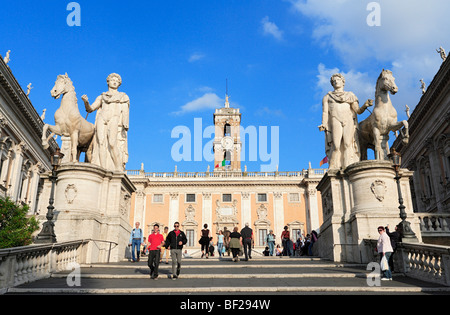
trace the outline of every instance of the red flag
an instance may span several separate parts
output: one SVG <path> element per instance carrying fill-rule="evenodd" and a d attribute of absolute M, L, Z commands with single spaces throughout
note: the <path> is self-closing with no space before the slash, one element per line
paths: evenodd
<path fill-rule="evenodd" d="M 328 163 L 328 157 L 326 156 L 320 163 L 320 167 L 325 164 Z"/>

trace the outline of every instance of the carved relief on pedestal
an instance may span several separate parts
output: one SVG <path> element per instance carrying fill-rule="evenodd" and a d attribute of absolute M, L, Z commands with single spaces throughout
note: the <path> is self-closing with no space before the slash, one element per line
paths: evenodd
<path fill-rule="evenodd" d="M 382 202 L 384 199 L 385 194 L 387 191 L 387 187 L 384 181 L 380 180 L 375 180 L 371 185 L 370 189 L 378 201 Z"/>
<path fill-rule="evenodd" d="M 332 196 L 330 192 L 327 192 L 326 194 L 322 196 L 322 205 L 324 217 L 328 217 L 328 216 L 333 214 L 333 207 Z"/>
<path fill-rule="evenodd" d="M 124 189 L 121 189 L 120 204 L 120 214 L 127 217 L 131 206 L 131 195 L 127 193 Z"/>
<path fill-rule="evenodd" d="M 77 195 L 77 189 L 75 185 L 76 184 L 68 184 L 65 190 L 66 203 L 67 202 L 69 204 L 73 204 L 73 202 Z"/>

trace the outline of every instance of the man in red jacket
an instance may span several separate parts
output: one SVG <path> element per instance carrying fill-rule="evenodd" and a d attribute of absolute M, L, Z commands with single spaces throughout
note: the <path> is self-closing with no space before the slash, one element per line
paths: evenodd
<path fill-rule="evenodd" d="M 163 245 L 164 239 L 163 235 L 159 233 L 159 224 L 154 225 L 153 233 L 149 235 L 148 240 L 149 247 L 148 245 L 149 252 L 148 265 L 150 269 L 150 273 L 151 279 L 157 280 L 158 276 L 158 271 L 160 258 L 160 254 L 161 246 Z"/>

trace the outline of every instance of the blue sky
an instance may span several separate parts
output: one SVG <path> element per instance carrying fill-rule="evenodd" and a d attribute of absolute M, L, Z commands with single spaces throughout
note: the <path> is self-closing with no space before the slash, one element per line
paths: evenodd
<path fill-rule="evenodd" d="M 30 98 L 39 114 L 47 108 L 46 123 L 54 124 L 53 116 L 61 101 L 50 98 L 50 91 L 58 75 L 67 73 L 74 83 L 81 113 L 85 115 L 81 97 L 84 93 L 92 100 L 107 89 L 106 76 L 114 71 L 122 76 L 123 83 L 119 90 L 127 93 L 131 100 L 128 169 L 139 169 L 142 162 L 146 171 L 173 171 L 176 164 L 179 171 L 205 171 L 208 165 L 213 169 L 213 161 L 174 161 L 170 150 L 178 140 L 170 136 L 175 126 L 186 126 L 193 131 L 195 118 L 202 118 L 203 129 L 212 124 L 214 108 L 223 105 L 227 79 L 231 105 L 241 109 L 243 126 L 267 126 L 270 135 L 271 127 L 279 127 L 279 171 L 295 171 L 307 168 L 309 160 L 316 169 L 324 156 L 324 134 L 317 129 L 321 122 L 321 98 L 331 87 L 328 81 L 332 73 L 341 72 L 346 76 L 346 90 L 355 92 L 361 103 L 373 97 L 376 79 L 383 68 L 393 70 L 400 92 L 392 98 L 401 119 L 405 119 L 405 103 L 413 110 L 421 96 L 419 79 L 429 83 L 442 62 L 435 50 L 441 46 L 450 51 L 449 23 L 445 13 L 450 11 L 450 3 L 436 0 L 425 2 L 415 0 L 379 1 L 381 26 L 369 27 L 367 21 L 369 0 L 308 0 L 126 1 L 77 1 L 81 8 L 81 27 L 69 27 L 66 22 L 69 12 L 65 8 L 70 1 L 49 0 L 44 1 L 10 1 L 2 3 L 0 15 L 0 53 L 3 57 L 7 50 L 11 50 L 10 68 L 25 91 L 28 83 L 34 84 Z M 263 162 L 258 153 L 259 161 L 243 161 L 250 171 L 260 171 Z M 93 122 L 96 114 L 90 114 L 88 120 Z M 367 117 L 367 113 L 360 116 L 361 120 Z M 204 145 L 211 139 L 202 139 Z"/>

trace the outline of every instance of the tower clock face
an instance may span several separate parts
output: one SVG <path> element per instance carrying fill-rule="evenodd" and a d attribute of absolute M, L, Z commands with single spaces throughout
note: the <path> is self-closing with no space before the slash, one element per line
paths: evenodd
<path fill-rule="evenodd" d="M 230 137 L 224 137 L 223 139 L 222 137 L 221 143 L 223 148 L 227 150 L 231 150 L 233 147 L 234 142 L 232 138 Z"/>

